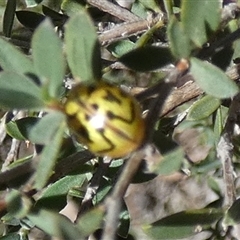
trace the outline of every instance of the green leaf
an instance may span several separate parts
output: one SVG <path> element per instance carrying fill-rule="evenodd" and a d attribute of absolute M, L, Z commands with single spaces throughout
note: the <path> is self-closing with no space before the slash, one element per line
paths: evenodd
<path fill-rule="evenodd" d="M 16 190 L 11 190 L 11 192 L 9 192 L 6 198 L 7 204 L 8 214 L 8 218 L 16 218 L 20 219 L 26 216 L 28 213 L 32 205 L 30 199 L 29 200 L 26 196 L 19 194 L 21 193 Z"/>
<path fill-rule="evenodd" d="M 217 110 L 214 123 L 214 128 L 215 144 L 217 145 L 219 141 L 221 134 L 223 130 L 223 126 L 222 111 L 220 107 L 218 110 L 217 108 Z"/>
<path fill-rule="evenodd" d="M 33 212 L 28 215 L 28 219 L 32 222 L 39 228 L 41 229 L 48 234 L 52 236 L 58 237 L 60 239 L 66 239 L 70 240 L 83 239 L 81 234 L 78 230 L 73 223 L 71 223 L 69 219 L 68 219 L 64 216 L 55 212 L 53 212 L 43 209 L 41 209 L 41 210 Z"/>
<path fill-rule="evenodd" d="M 167 31 L 168 35 L 168 38 L 170 42 L 171 50 L 174 56 L 178 59 L 184 58 L 188 58 L 191 52 L 192 48 L 190 43 L 190 39 L 188 37 L 185 33 L 183 28 L 182 23 L 180 23 L 174 15 L 172 15 L 170 20 Z"/>
<path fill-rule="evenodd" d="M 228 115 L 228 113 L 229 109 L 226 107 L 222 106 L 221 105 L 219 109 L 218 107 L 216 114 L 214 124 L 214 132 L 215 140 L 215 144 L 218 144 L 220 136 L 221 136 L 224 126 L 225 120 Z"/>
<path fill-rule="evenodd" d="M 25 73 L 34 73 L 34 69 L 33 64 L 30 59 L 22 53 L 11 44 L 1 38 L 0 39 L 0 64 L 4 71 L 10 71 L 17 72 L 18 74 Z"/>
<path fill-rule="evenodd" d="M 119 60 L 121 62 L 128 67 L 133 69 L 134 70 L 144 72 L 144 71 L 148 71 L 155 70 L 168 64 L 172 62 L 173 58 L 169 49 L 167 48 L 158 47 L 152 46 L 145 46 L 147 47 L 138 48 L 133 50 L 122 56 Z"/>
<path fill-rule="evenodd" d="M 53 7 L 51 8 L 50 8 L 44 5 L 42 5 L 42 11 L 44 15 L 50 18 L 54 26 L 57 26 L 61 28 L 66 22 L 67 21 L 69 17 L 66 15 L 58 12 L 58 10 L 57 10 L 61 3 L 60 2 L 56 2 L 52 4 L 54 5 L 50 7 Z M 63 10 L 62 7 L 61 10 Z M 55 6 L 56 5 L 58 6 Z M 53 10 L 54 9 L 56 10 Z"/>
<path fill-rule="evenodd" d="M 231 80 L 229 78 L 225 73 L 215 66 L 207 62 L 202 61 L 196 58 L 191 58 L 191 64 L 190 71 L 194 78 L 197 83 L 201 88 L 204 91 L 208 94 L 216 97 L 222 99 L 226 98 L 230 98 L 234 96 L 238 93 L 239 90 L 236 84 Z"/>
<path fill-rule="evenodd" d="M 69 175 L 62 178 L 48 187 L 43 193 L 40 199 L 37 201 L 36 206 L 39 207 L 39 206 L 52 209 L 53 210 L 59 211 L 66 205 L 67 201 L 67 195 L 69 191 L 73 188 L 80 188 L 86 180 L 86 175 L 85 173 L 81 174 L 77 173 L 75 174 Z"/>
<path fill-rule="evenodd" d="M 36 6 L 44 0 L 25 0 L 26 5 L 28 8 L 31 7 L 35 7 Z"/>
<path fill-rule="evenodd" d="M 201 120 L 208 117 L 215 111 L 216 111 L 219 106 L 220 106 L 221 102 L 219 99 L 209 95 L 205 95 L 207 96 L 204 96 L 193 104 L 190 109 L 187 116 L 187 120 Z"/>
<path fill-rule="evenodd" d="M 38 109 L 44 107 L 44 103 L 41 99 L 41 92 L 39 87 L 32 81 L 27 77 L 26 76 L 11 72 L 3 72 L 1 73 L 0 74 L 0 106 L 4 108 L 11 109 Z"/>
<path fill-rule="evenodd" d="M 234 52 L 232 56 L 232 60 L 237 59 L 235 58 L 239 58 L 240 52 L 240 39 L 237 39 L 237 40 L 233 42 L 233 48 Z"/>
<path fill-rule="evenodd" d="M 56 34 L 50 20 L 47 19 L 42 23 L 40 25 L 36 30 L 33 36 L 32 43 L 32 51 L 34 63 L 34 66 L 39 77 L 43 84 L 48 86 L 48 92 L 51 97 L 59 97 L 60 93 L 60 89 L 62 85 L 64 77 L 65 70 L 65 66 L 62 51 L 62 44 L 59 38 Z"/>
<path fill-rule="evenodd" d="M 5 123 L 5 127 L 7 134 L 13 138 L 20 140 L 26 140 L 26 139 L 21 133 L 15 121 L 12 121 L 8 122 L 6 125 Z"/>
<path fill-rule="evenodd" d="M 240 223 L 240 217 L 239 213 L 240 209 L 240 199 L 237 199 L 233 204 L 228 210 L 224 218 L 223 223 L 226 226 L 232 226 Z"/>
<path fill-rule="evenodd" d="M 30 11 L 24 10 L 18 10 L 20 11 L 16 11 L 16 16 L 18 20 L 21 24 L 27 28 L 34 30 L 38 27 L 41 22 L 44 21 L 45 17 L 44 15 L 37 12 Z"/>
<path fill-rule="evenodd" d="M 177 171 L 179 171 L 180 168 L 184 159 L 184 153 L 182 149 L 181 148 L 177 148 L 164 155 L 160 162 L 152 166 L 150 170 L 155 173 L 163 175 L 168 175 L 173 173 Z"/>
<path fill-rule="evenodd" d="M 49 137 L 45 139 L 49 141 L 45 143 L 47 144 L 44 148 L 41 154 L 36 173 L 35 182 L 35 186 L 38 190 L 44 187 L 52 173 L 60 150 L 63 137 L 63 135 L 65 127 L 65 117 L 64 115 L 60 116 L 60 114 L 53 113 L 52 116 L 52 120 L 56 120 L 51 122 L 49 121 L 48 121 L 50 125 L 48 128 L 52 127 L 52 129 L 54 125 L 55 131 L 54 135 L 52 135 L 53 131 L 51 129 L 51 134 L 47 133 L 47 129 L 42 129 L 43 133 L 45 132 L 48 136 Z"/>
<path fill-rule="evenodd" d="M 148 15 L 148 11 L 143 4 L 138 1 L 134 1 L 131 7 L 131 12 L 136 15 L 143 19 L 146 19 Z"/>
<path fill-rule="evenodd" d="M 153 239 L 163 239 L 165 240 L 186 238 L 195 234 L 197 229 L 207 227 L 219 220 L 223 215 L 222 209 L 201 209 L 199 210 L 192 210 L 180 212 L 169 216 L 162 219 L 152 224 L 147 226 L 143 226 L 143 230 L 147 235 Z"/>
<path fill-rule="evenodd" d="M 41 144 L 46 144 L 46 145 L 51 143 L 52 139 L 57 131 L 59 127 L 65 119 L 65 115 L 60 112 L 54 111 L 56 112 L 52 112 L 46 115 L 41 119 L 39 121 L 31 130 L 30 134 L 29 135 L 30 140 L 34 143 Z"/>
<path fill-rule="evenodd" d="M 20 234 L 16 233 L 11 233 L 9 234 L 8 234 L 4 236 L 0 237 L 1 240 L 23 240 L 20 238 Z"/>
<path fill-rule="evenodd" d="M 20 140 L 24 140 L 29 139 L 29 134 L 31 130 L 37 122 L 39 119 L 40 118 L 32 117 L 27 117 L 25 118 L 19 119 L 15 121 L 11 121 L 6 124 L 6 129 L 8 134 L 12 137 Z"/>
<path fill-rule="evenodd" d="M 124 207 L 121 208 L 123 208 L 121 212 L 119 218 L 120 216 L 120 222 L 118 228 L 117 234 L 125 239 L 127 239 L 129 235 L 130 220 L 130 216 L 128 210 L 127 211 L 127 207 L 124 203 Z"/>
<path fill-rule="evenodd" d="M 103 219 L 105 212 L 104 208 L 98 207 L 99 208 L 95 208 L 89 211 L 79 218 L 76 224 L 78 228 L 82 235 L 86 237 L 98 229 L 102 226 Z"/>
<path fill-rule="evenodd" d="M 68 63 L 74 77 L 78 81 L 86 81 L 93 82 L 101 79 L 101 60 L 100 49 L 97 34 L 92 22 L 88 14 L 84 10 L 70 18 L 69 22 L 66 25 L 65 39 L 66 45 L 66 52 Z"/>
<path fill-rule="evenodd" d="M 222 191 L 221 187 L 219 183 L 219 181 L 218 183 L 214 176 L 209 176 L 207 179 L 207 183 L 210 189 L 214 191 L 214 193 L 216 193 L 220 198 L 222 194 L 221 190 Z"/>
<path fill-rule="evenodd" d="M 103 200 L 110 191 L 112 187 L 111 182 L 106 179 L 103 178 L 101 181 L 101 183 L 96 194 L 93 199 L 93 204 L 96 205 L 100 202 L 103 201 Z"/>
<path fill-rule="evenodd" d="M 153 0 L 147 0 L 149 1 L 143 0 L 139 0 L 139 2 L 143 4 L 147 9 L 150 9 L 154 11 L 155 12 L 161 12 L 159 5 L 158 6 L 157 1 Z"/>
<path fill-rule="evenodd" d="M 85 2 L 81 1 L 65 0 L 61 2 L 61 8 L 65 15 L 66 14 L 67 16 L 71 16 L 77 13 L 79 13 L 79 11 L 83 11 L 85 9 L 85 5 L 82 4 Z"/>
<path fill-rule="evenodd" d="M 202 47 L 203 44 L 207 42 L 208 37 L 207 34 L 209 30 L 216 31 L 219 25 L 220 21 L 220 16 L 221 12 L 220 8 L 221 6 L 218 0 L 196 0 L 192 1 L 186 0 L 182 0 L 181 10 L 182 8 L 181 17 L 182 23 L 186 34 L 198 47 Z M 197 14 L 195 13 L 197 9 Z"/>
<path fill-rule="evenodd" d="M 173 12 L 174 14 L 173 7 L 173 2 L 168 0 L 163 0 L 164 8 L 167 13 L 168 19 L 169 19 L 171 15 L 172 17 Z"/>
<path fill-rule="evenodd" d="M 27 117 L 17 120 L 16 121 L 17 126 L 19 130 L 24 137 L 29 140 L 29 136 L 31 131 L 34 126 L 35 128 L 35 125 L 40 119 L 36 117 Z"/>
<path fill-rule="evenodd" d="M 15 0 L 10 0 L 12 1 L 7 1 L 6 8 L 4 13 L 3 24 L 3 31 L 6 37 L 10 37 L 11 35 L 12 28 L 14 20 L 15 15 L 16 5 L 17 1 Z"/>
<path fill-rule="evenodd" d="M 132 41 L 128 40 L 121 40 L 119 41 L 114 43 L 108 46 L 108 50 L 116 57 L 120 57 L 124 54 L 125 54 L 131 50 L 135 47 L 135 45 Z"/>

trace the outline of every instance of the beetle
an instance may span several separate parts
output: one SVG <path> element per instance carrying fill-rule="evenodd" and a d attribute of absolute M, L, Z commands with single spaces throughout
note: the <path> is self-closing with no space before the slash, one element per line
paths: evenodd
<path fill-rule="evenodd" d="M 146 128 L 144 119 L 142 117 L 141 107 L 134 97 L 124 91 L 118 87 L 112 84 L 102 81 L 89 85 L 79 83 L 71 89 L 64 105 L 64 110 L 66 114 L 68 124 L 79 142 L 87 146 L 89 150 L 98 156 L 106 156 L 112 158 L 118 158 L 126 156 L 137 149 L 141 147 L 144 140 Z"/>

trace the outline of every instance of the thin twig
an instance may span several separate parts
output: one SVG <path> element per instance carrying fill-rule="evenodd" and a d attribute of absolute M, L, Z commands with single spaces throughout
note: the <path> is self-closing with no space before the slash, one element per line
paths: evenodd
<path fill-rule="evenodd" d="M 184 103 L 189 101 L 197 97 L 202 94 L 203 94 L 203 92 L 194 80 L 193 76 L 192 75 L 188 73 L 180 78 L 178 81 L 180 82 L 184 82 L 184 84 L 179 87 L 173 89 L 171 93 L 166 100 L 163 108 L 160 115 L 161 117 L 164 116 L 176 108 Z M 145 99 L 155 95 L 156 94 L 164 94 L 165 89 L 155 85 L 146 89 L 142 89 L 137 91 L 137 89 L 134 89 L 136 100 L 141 101 Z M 237 81 L 239 78 L 239 70 L 240 66 L 239 65 L 235 65 L 230 68 L 226 71 L 226 73 L 233 81 Z M 157 85 L 161 85 L 162 83 L 161 82 Z"/>
<path fill-rule="evenodd" d="M 224 181 L 225 185 L 225 205 L 229 207 L 230 207 L 235 200 L 236 198 L 236 194 L 234 180 L 235 180 L 234 173 L 234 169 L 232 163 L 232 159 L 233 155 L 232 153 L 233 147 L 231 139 L 232 138 L 230 133 L 226 132 L 221 136 L 221 137 L 217 147 L 217 151 L 218 157 L 220 160 L 222 164 Z"/>
<path fill-rule="evenodd" d="M 124 21 L 138 21 L 140 18 L 126 9 L 119 6 L 109 1 L 105 0 L 87 0 L 86 2 L 91 5 L 96 7 L 102 11 L 106 12 Z"/>
<path fill-rule="evenodd" d="M 203 92 L 194 81 L 190 81 L 188 82 L 182 86 L 176 89 L 174 89 L 167 99 L 166 101 L 163 109 L 160 116 L 164 116 L 170 112 L 175 109 L 179 106 L 195 98 L 202 94 Z"/>
<path fill-rule="evenodd" d="M 103 232 L 102 240 L 111 240 L 115 239 L 116 231 L 117 230 L 119 214 L 121 210 L 122 203 L 123 197 L 130 182 L 133 176 L 136 172 L 141 162 L 145 155 L 145 150 L 143 147 L 141 150 L 134 153 L 127 162 L 122 173 L 121 173 L 120 177 L 115 186 L 113 192 L 104 202 L 104 204 L 107 210 L 105 225 Z"/>
<path fill-rule="evenodd" d="M 10 186 L 8 185 L 13 182 L 21 176 L 24 176 L 29 175 L 29 176 L 34 173 L 35 168 L 33 163 L 31 162 L 33 161 L 29 161 L 27 162 L 22 164 L 9 170 L 7 170 L 4 172 L 0 173 L 0 189 L 5 189 Z"/>
<path fill-rule="evenodd" d="M 239 114 L 240 104 L 240 94 L 239 94 L 234 97 L 229 110 L 229 115 L 226 122 L 222 136 L 220 138 L 217 148 L 217 152 L 218 156 L 222 163 L 223 169 L 223 173 L 225 185 L 225 202 L 226 206 L 231 206 L 236 199 L 236 191 L 234 181 L 235 181 L 235 177 L 233 165 L 232 161 L 233 155 L 233 146 L 232 139 L 234 132 L 234 128 L 236 124 L 239 125 L 240 113 Z"/>
<path fill-rule="evenodd" d="M 158 21 L 161 21 L 161 17 L 159 14 L 157 17 L 149 19 L 142 19 L 135 21 L 127 22 L 120 24 L 117 25 L 111 29 L 104 32 L 99 35 L 99 40 L 102 45 L 105 45 L 118 40 L 122 39 L 127 38 L 133 35 L 137 35 L 144 32 L 155 25 Z"/>
<path fill-rule="evenodd" d="M 3 114 L 5 115 L 1 118 L 0 125 L 0 144 L 2 144 L 7 134 L 5 129 L 5 125 L 6 115 L 8 114 Z"/>
<path fill-rule="evenodd" d="M 2 165 L 2 167 L 1 171 L 3 172 L 7 170 L 9 165 L 15 160 L 16 160 L 17 156 L 17 155 L 21 141 L 13 138 L 12 140 L 11 147 L 7 155 L 7 157 Z"/>

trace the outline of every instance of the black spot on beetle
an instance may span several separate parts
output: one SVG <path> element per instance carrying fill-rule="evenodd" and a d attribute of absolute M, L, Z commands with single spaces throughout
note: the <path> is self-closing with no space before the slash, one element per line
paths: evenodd
<path fill-rule="evenodd" d="M 121 100 L 115 96 L 114 97 L 114 93 L 113 95 L 112 92 L 108 90 L 106 90 L 106 96 L 104 96 L 104 99 L 110 102 L 115 102 L 119 104 L 120 105 L 121 104 Z"/>
<path fill-rule="evenodd" d="M 115 118 L 116 117 L 114 113 L 111 111 L 107 111 L 106 114 L 107 116 L 110 120 Z"/>
<path fill-rule="evenodd" d="M 91 105 L 94 110 L 98 110 L 99 108 L 98 104 L 91 104 Z"/>
<path fill-rule="evenodd" d="M 108 143 L 109 147 L 105 149 L 103 149 L 99 151 L 98 150 L 98 154 L 102 154 L 106 153 L 107 154 L 108 152 L 113 150 L 115 146 L 110 139 L 107 138 L 104 133 L 105 133 L 105 129 L 103 128 L 99 129 L 98 130 L 99 134 L 101 135 L 104 140 Z"/>
<path fill-rule="evenodd" d="M 69 121 L 72 121 L 76 119 L 76 113 L 70 114 L 68 112 L 67 119 L 68 117 Z"/>
<path fill-rule="evenodd" d="M 96 90 L 96 87 L 92 85 L 93 86 L 88 86 L 87 90 L 87 94 L 90 95 Z"/>
<path fill-rule="evenodd" d="M 77 130 L 77 135 L 81 138 L 88 142 L 92 142 L 92 141 L 89 136 L 88 130 L 83 126 L 81 124 Z"/>
<path fill-rule="evenodd" d="M 126 124 L 130 124 L 134 122 L 136 114 L 135 111 L 134 104 L 131 104 L 130 106 L 131 112 L 130 119 L 125 118 L 121 116 L 119 116 L 115 114 L 111 111 L 107 111 L 106 114 L 108 118 L 108 119 L 112 120 L 114 119 L 118 119 L 122 121 L 128 123 Z"/>
<path fill-rule="evenodd" d="M 102 135 L 104 134 L 105 130 L 104 128 L 100 128 L 96 130 Z"/>
<path fill-rule="evenodd" d="M 90 121 L 90 117 L 91 118 L 88 114 L 85 114 L 85 120 Z"/>

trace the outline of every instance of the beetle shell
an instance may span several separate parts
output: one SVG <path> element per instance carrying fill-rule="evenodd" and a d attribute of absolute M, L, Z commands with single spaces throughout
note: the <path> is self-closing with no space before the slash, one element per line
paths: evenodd
<path fill-rule="evenodd" d="M 106 156 L 114 158 L 124 157 L 141 146 L 143 142 L 145 134 L 145 122 L 141 115 L 141 109 L 137 101 L 133 97 L 114 85 L 104 82 L 100 82 L 89 86 L 81 84 L 75 86 L 70 92 L 67 100 L 64 105 L 64 109 L 67 116 L 67 120 L 70 128 L 77 137 L 78 141 L 87 146 L 90 151 L 99 156 Z"/>

